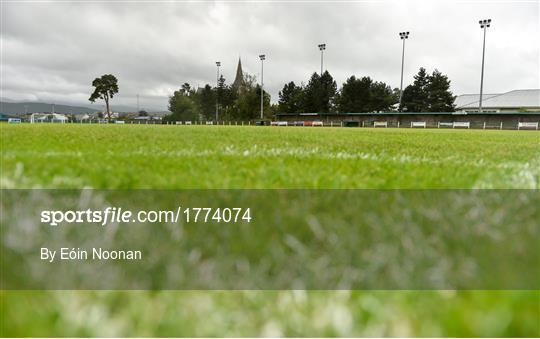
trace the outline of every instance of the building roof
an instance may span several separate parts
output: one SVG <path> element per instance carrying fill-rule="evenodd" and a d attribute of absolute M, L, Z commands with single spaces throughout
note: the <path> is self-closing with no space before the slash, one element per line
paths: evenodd
<path fill-rule="evenodd" d="M 540 89 L 527 89 L 525 90 L 514 90 L 509 92 L 497 94 L 484 94 L 483 97 L 482 104 L 483 108 L 536 108 L 540 107 Z M 473 108 L 477 108 L 479 105 L 479 94 L 466 94 L 458 96 L 455 101 L 456 109 Z"/>
<path fill-rule="evenodd" d="M 343 113 L 277 113 L 276 116 L 280 117 L 284 117 L 288 116 L 290 117 L 297 116 L 295 117 L 310 116 L 326 117 L 349 116 L 405 116 L 428 115 L 448 115 L 463 116 L 472 115 L 470 116 L 479 115 L 497 115 L 495 116 L 507 115 L 511 116 L 514 115 L 521 116 L 525 115 L 540 116 L 540 111 L 538 112 L 392 112 L 370 113 L 357 113 L 353 112 Z"/>

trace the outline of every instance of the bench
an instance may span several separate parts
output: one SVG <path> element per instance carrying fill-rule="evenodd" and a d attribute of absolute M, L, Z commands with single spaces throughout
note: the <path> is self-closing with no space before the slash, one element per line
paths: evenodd
<path fill-rule="evenodd" d="M 21 119 L 17 118 L 8 118 L 8 123 L 11 124 L 17 124 L 21 123 Z"/>
<path fill-rule="evenodd" d="M 470 122 L 453 122 L 453 128 L 470 128 Z"/>
<path fill-rule="evenodd" d="M 208 125 L 212 125 L 215 123 L 212 121 L 206 121 L 206 123 L 204 124 Z"/>
<path fill-rule="evenodd" d="M 125 121 L 121 121 L 117 120 L 116 122 L 115 120 L 115 124 L 125 124 Z"/>
<path fill-rule="evenodd" d="M 416 127 L 422 128 L 426 128 L 426 122 L 424 121 L 420 122 L 411 122 L 411 126 L 409 127 L 414 128 L 418 128 Z"/>
<path fill-rule="evenodd" d="M 313 121 L 312 124 L 313 127 L 323 127 L 324 125 L 322 121 Z"/>
<path fill-rule="evenodd" d="M 286 121 L 279 121 L 278 124 L 278 126 L 288 126 L 288 122 Z"/>
<path fill-rule="evenodd" d="M 539 123 L 537 122 L 518 122 L 518 130 L 523 129 L 533 129 L 538 130 Z"/>
<path fill-rule="evenodd" d="M 444 127 L 448 127 L 452 128 L 454 126 L 452 122 L 438 122 L 438 128 Z"/>
<path fill-rule="evenodd" d="M 383 127 L 387 128 L 388 127 L 388 123 L 387 121 L 381 122 L 377 122 L 376 120 L 373 124 L 373 127 Z"/>

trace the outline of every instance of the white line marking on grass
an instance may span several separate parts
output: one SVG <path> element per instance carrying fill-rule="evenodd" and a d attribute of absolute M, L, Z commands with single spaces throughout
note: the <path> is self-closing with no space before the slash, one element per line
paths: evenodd
<path fill-rule="evenodd" d="M 249 148 L 238 148 L 234 146 L 227 146 L 217 150 L 208 150 L 186 149 L 168 151 L 164 150 L 143 150 L 123 152 L 105 153 L 105 157 L 126 158 L 137 157 L 158 158 L 162 157 L 173 158 L 226 157 L 268 158 L 273 157 L 291 157 L 305 159 L 364 160 L 376 162 L 387 162 L 399 164 L 413 164 L 435 166 L 443 166 L 447 165 L 480 168 L 484 169 L 484 175 L 474 183 L 473 188 L 489 188 L 500 187 L 539 188 L 538 179 L 540 175 L 540 157 L 534 158 L 527 162 L 489 162 L 482 158 L 465 159 L 457 156 L 435 157 L 388 154 L 383 152 L 375 153 L 338 151 L 334 152 L 321 149 L 317 147 L 311 149 L 299 148 L 266 148 L 255 145 Z M 101 155 L 97 153 L 85 153 L 80 151 L 8 152 L 1 154 L 5 158 L 25 157 L 34 158 L 53 158 L 62 157 L 82 158 L 88 156 Z M 0 187 L 7 188 L 19 187 L 26 180 L 21 177 L 24 167 L 21 163 L 17 163 L 15 171 L 12 175 L 3 175 L 0 179 Z M 56 185 L 82 183 L 78 179 L 58 176 L 53 178 Z"/>

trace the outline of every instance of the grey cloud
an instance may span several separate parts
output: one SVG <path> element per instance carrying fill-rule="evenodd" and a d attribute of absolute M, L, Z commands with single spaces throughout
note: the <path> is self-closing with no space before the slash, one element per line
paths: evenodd
<path fill-rule="evenodd" d="M 419 67 L 436 68 L 449 75 L 455 94 L 478 92 L 482 35 L 477 20 L 488 17 L 494 20 L 488 32 L 486 67 L 486 92 L 500 92 L 518 88 L 539 88 L 539 2 L 509 1 L 410 1 L 251 3 L 225 2 L 92 2 L 2 3 L 2 96 L 14 99 L 85 102 L 89 94 L 91 79 L 104 73 L 112 73 L 118 75 L 121 92 L 115 100 L 118 104 L 134 105 L 136 94 L 140 92 L 142 105 L 156 109 L 165 109 L 168 95 L 186 81 L 194 85 L 214 84 L 216 75 L 215 60 L 221 60 L 223 73 L 229 82 L 233 80 L 237 61 L 240 55 L 245 70 L 257 76 L 261 69 L 257 55 L 265 52 L 265 85 L 276 101 L 278 92 L 286 82 L 293 80 L 298 83 L 307 81 L 311 73 L 319 70 L 318 43 L 326 42 L 325 65 L 341 85 L 349 75 L 370 76 L 398 88 L 401 63 L 401 44 L 397 32 L 404 30 L 412 31 L 406 49 L 405 83 L 410 83 Z"/>

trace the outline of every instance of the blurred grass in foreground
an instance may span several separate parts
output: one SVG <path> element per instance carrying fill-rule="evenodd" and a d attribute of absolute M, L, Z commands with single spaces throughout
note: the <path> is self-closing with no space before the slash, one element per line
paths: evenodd
<path fill-rule="evenodd" d="M 137 291 L 114 292 L 108 291 L 61 291 L 5 292 L 1 292 L 2 336 L 77 337 L 143 336 L 148 337 L 188 336 L 193 337 L 236 336 L 291 336 L 296 337 L 313 336 L 373 336 L 514 337 L 538 337 L 540 333 L 540 321 L 539 317 L 540 293 L 536 291 L 303 291 L 165 291 L 159 292 Z"/>

